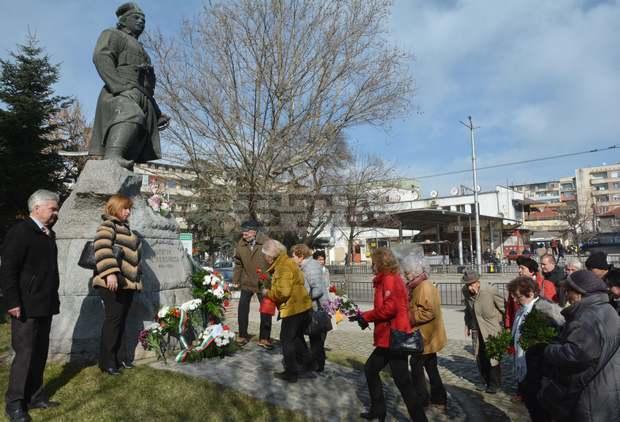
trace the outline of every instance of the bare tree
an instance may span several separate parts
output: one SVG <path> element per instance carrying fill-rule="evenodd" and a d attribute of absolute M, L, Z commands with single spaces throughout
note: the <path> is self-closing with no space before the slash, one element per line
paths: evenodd
<path fill-rule="evenodd" d="M 559 219 L 565 221 L 568 227 L 565 231 L 570 237 L 573 243 L 577 246 L 592 239 L 597 235 L 594 231 L 595 219 L 594 213 L 580 212 L 579 207 L 575 204 L 566 204 L 558 210 Z M 592 207 L 586 206 L 586 210 Z"/>
<path fill-rule="evenodd" d="M 159 32 L 151 33 L 147 40 L 157 71 L 161 102 L 175 123 L 167 133 L 167 139 L 176 147 L 178 159 L 199 169 L 198 163 L 208 163 L 209 170 L 226 182 L 231 199 L 244 204 L 250 217 L 258 217 L 262 194 L 273 192 L 313 192 L 323 194 L 320 181 L 328 165 L 334 165 L 332 154 L 339 153 L 343 130 L 359 124 L 381 125 L 407 112 L 413 93 L 413 81 L 406 65 L 408 55 L 387 43 L 384 28 L 391 4 L 387 0 L 350 1 L 332 0 L 233 0 L 206 5 L 195 19 L 184 22 L 178 37 L 166 37 Z M 319 224 L 306 235 L 312 238 L 320 228 Z M 306 221 L 323 221 L 314 216 Z"/>
<path fill-rule="evenodd" d="M 51 125 L 56 129 L 48 135 L 53 139 L 59 140 L 49 152 L 68 151 L 73 152 L 88 151 L 92 128 L 87 124 L 81 109 L 81 105 L 78 101 L 74 101 L 70 106 L 60 109 L 50 120 Z M 76 181 L 88 158 L 87 156 L 63 156 L 64 167 L 63 174 L 58 175 L 59 178 L 67 182 Z"/>
<path fill-rule="evenodd" d="M 385 203 L 388 202 L 387 196 L 396 188 L 390 180 L 394 180 L 394 170 L 377 157 L 369 156 L 370 157 L 359 158 L 353 162 L 342 173 L 342 185 L 338 186 L 340 211 L 336 220 L 348 245 L 348 257 L 350 261 L 354 255 L 354 241 L 360 234 L 374 229 L 363 223 L 381 221 L 387 226 L 391 223 L 381 212 Z"/>

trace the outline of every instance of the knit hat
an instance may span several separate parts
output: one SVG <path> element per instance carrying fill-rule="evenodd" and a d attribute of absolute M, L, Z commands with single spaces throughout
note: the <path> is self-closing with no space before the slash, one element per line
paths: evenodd
<path fill-rule="evenodd" d="M 475 271 L 467 271 L 467 270 L 463 273 L 462 282 L 464 284 L 470 284 L 480 280 L 480 275 Z"/>
<path fill-rule="evenodd" d="M 597 293 L 607 293 L 607 286 L 604 281 L 599 278 L 593 273 L 587 270 L 579 270 L 569 275 L 563 282 L 563 286 L 567 287 L 584 295 L 589 295 Z"/>
<path fill-rule="evenodd" d="M 259 223 L 255 220 L 247 220 L 241 224 L 241 230 L 244 231 L 254 230 L 256 232 L 259 227 Z"/>
<path fill-rule="evenodd" d="M 521 265 L 527 267 L 531 273 L 537 273 L 539 270 L 538 263 L 534 260 L 528 257 L 520 256 L 522 257 L 517 258 L 516 263 L 517 261 L 517 265 Z"/>
<path fill-rule="evenodd" d="M 607 254 L 603 252 L 593 252 L 586 261 L 585 265 L 588 270 L 597 269 L 608 270 L 610 267 L 607 261 Z"/>

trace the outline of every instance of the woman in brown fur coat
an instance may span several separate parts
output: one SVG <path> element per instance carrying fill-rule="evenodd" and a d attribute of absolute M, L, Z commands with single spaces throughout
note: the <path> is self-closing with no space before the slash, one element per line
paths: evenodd
<path fill-rule="evenodd" d="M 112 375 L 118 375 L 120 365 L 128 369 L 133 366 L 125 358 L 119 359 L 119 351 L 124 333 L 127 316 L 133 299 L 134 292 L 142 289 L 142 284 L 140 278 L 140 240 L 129 228 L 128 221 L 133 203 L 129 197 L 118 194 L 112 196 L 106 203 L 102 217 L 103 221 L 97 230 L 94 245 L 96 261 L 96 269 L 92 284 L 103 301 L 105 315 L 101 337 L 99 361 L 99 366 L 102 371 Z M 122 259 L 116 260 L 113 249 L 114 245 L 120 246 L 123 251 Z"/>

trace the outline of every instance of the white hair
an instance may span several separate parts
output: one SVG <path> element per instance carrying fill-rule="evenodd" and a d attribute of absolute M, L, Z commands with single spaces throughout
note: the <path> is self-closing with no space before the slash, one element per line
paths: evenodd
<path fill-rule="evenodd" d="M 565 267 L 571 266 L 569 267 L 575 268 L 575 270 L 580 270 L 583 268 L 583 264 L 582 263 L 578 258 L 572 257 L 570 258 L 568 258 L 565 263 Z"/>
<path fill-rule="evenodd" d="M 411 255 L 407 255 L 401 262 L 401 268 L 403 272 L 411 272 L 415 277 L 425 272 L 427 272 L 427 268 L 423 258 L 417 256 Z"/>
<path fill-rule="evenodd" d="M 287 251 L 286 247 L 278 241 L 273 239 L 268 239 L 264 244 L 262 248 L 262 253 L 273 258 L 278 257 L 282 252 L 286 253 Z"/>
<path fill-rule="evenodd" d="M 42 189 L 39 189 L 32 194 L 27 201 L 29 212 L 33 212 L 34 208 L 41 203 L 50 201 L 54 201 L 59 204 L 59 195 L 54 192 Z"/>

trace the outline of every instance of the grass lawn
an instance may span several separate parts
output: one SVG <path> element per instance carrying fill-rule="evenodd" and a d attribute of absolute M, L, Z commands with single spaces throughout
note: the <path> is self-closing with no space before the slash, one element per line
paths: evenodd
<path fill-rule="evenodd" d="M 60 407 L 47 410 L 34 410 L 30 412 L 34 421 L 192 421 L 307 421 L 305 417 L 297 413 L 270 405 L 233 390 L 227 389 L 209 382 L 166 371 L 157 370 L 143 365 L 115 377 L 102 374 L 96 366 L 79 366 L 48 364 L 45 374 L 46 391 L 52 395 L 52 400 L 62 402 Z M 10 324 L 0 323 L 0 393 L 6 391 L 9 369 L 9 360 L 7 356 L 10 346 Z"/>

